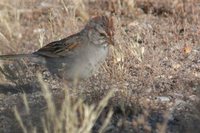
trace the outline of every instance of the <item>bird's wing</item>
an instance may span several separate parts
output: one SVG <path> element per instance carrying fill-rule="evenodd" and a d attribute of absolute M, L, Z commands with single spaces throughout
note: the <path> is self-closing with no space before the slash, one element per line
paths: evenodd
<path fill-rule="evenodd" d="M 43 47 L 37 51 L 32 54 L 34 54 L 43 56 L 52 58 L 55 57 L 63 57 L 69 55 L 70 55 L 70 54 L 76 47 L 80 47 L 81 45 L 81 39 L 79 35 L 77 34 L 70 36 L 61 40 L 52 42 Z"/>

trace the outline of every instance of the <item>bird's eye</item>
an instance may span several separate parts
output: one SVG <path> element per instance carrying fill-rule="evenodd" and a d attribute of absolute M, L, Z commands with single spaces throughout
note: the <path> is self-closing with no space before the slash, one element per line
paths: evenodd
<path fill-rule="evenodd" d="M 106 37 L 106 34 L 104 33 L 100 33 L 100 36 Z"/>
<path fill-rule="evenodd" d="M 104 37 L 108 37 L 108 35 L 104 28 L 100 26 L 97 26 L 96 29 L 98 32 L 100 36 Z"/>

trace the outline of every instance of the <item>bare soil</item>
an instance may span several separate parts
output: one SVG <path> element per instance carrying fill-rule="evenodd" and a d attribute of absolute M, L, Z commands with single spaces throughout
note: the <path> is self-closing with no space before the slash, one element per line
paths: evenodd
<path fill-rule="evenodd" d="M 69 89 L 73 97 L 81 97 L 88 104 L 97 104 L 107 93 L 111 89 L 115 90 L 114 95 L 93 128 L 94 133 L 98 131 L 109 109 L 112 108 L 114 113 L 106 132 L 111 133 L 144 133 L 148 132 L 157 133 L 163 132 L 176 133 L 196 133 L 200 132 L 200 105 L 199 101 L 200 95 L 200 4 L 199 0 L 170 0 L 166 1 L 162 0 L 136 0 L 133 6 L 126 0 L 85 0 L 84 6 L 77 5 L 70 1 L 65 1 L 68 10 L 66 10 L 61 1 L 33 1 L 17 0 L 19 2 L 14 3 L 10 1 L 6 1 L 10 7 L 0 2 L 0 13 L 6 14 L 0 22 L 0 54 L 26 53 L 30 53 L 41 47 L 40 41 L 46 44 L 52 41 L 57 40 L 79 31 L 86 24 L 87 15 L 90 17 L 95 15 L 108 14 L 112 14 L 115 20 L 115 46 L 110 51 L 109 57 L 101 70 L 87 81 L 83 81 L 78 85 L 76 89 Z M 47 70 L 42 66 L 33 64 L 26 59 L 22 61 L 2 61 L 0 62 L 5 69 L 1 71 L 0 90 L 0 132 L 5 133 L 23 132 L 13 113 L 13 108 L 16 106 L 19 111 L 22 118 L 27 127 L 37 127 L 37 132 L 43 132 L 40 118 L 44 115 L 46 104 L 41 92 L 41 88 L 37 80 L 36 73 L 39 70 L 43 75 L 44 80 L 48 85 L 53 95 L 56 106 L 60 108 L 63 97 L 63 85 L 59 79 L 49 74 Z M 29 105 L 31 109 L 29 114 L 24 113 L 25 107 L 21 95 L 26 92 Z M 16 11 L 21 12 L 16 15 Z"/>

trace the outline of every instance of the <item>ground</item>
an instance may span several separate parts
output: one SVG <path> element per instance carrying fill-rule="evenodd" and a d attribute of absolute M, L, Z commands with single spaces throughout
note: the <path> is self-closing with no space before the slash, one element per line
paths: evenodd
<path fill-rule="evenodd" d="M 0 54 L 9 54 L 30 53 L 36 50 L 52 41 L 60 39 L 80 31 L 87 22 L 90 17 L 98 15 L 108 15 L 113 17 L 115 25 L 115 46 L 110 48 L 109 55 L 102 67 L 94 76 L 87 80 L 81 82 L 74 88 L 69 88 L 64 86 L 62 80 L 48 73 L 45 67 L 32 63 L 28 60 L 1 61 L 0 92 L 0 132 L 6 133 L 23 132 L 45 132 L 45 128 L 49 132 L 55 132 L 56 116 L 50 115 L 51 109 L 56 110 L 57 114 L 61 114 L 66 91 L 73 100 L 71 102 L 76 103 L 77 99 L 82 99 L 81 108 L 75 108 L 73 104 L 69 104 L 66 108 L 74 107 L 78 118 L 72 117 L 73 113 L 65 116 L 64 118 L 78 119 L 78 123 L 75 130 L 66 130 L 72 132 L 78 131 L 89 117 L 81 116 L 94 105 L 98 109 L 99 102 L 112 90 L 112 95 L 108 102 L 98 115 L 95 115 L 98 119 L 92 122 L 91 132 L 99 132 L 104 123 L 108 123 L 102 132 L 121 133 L 156 132 L 160 133 L 165 132 L 174 133 L 191 132 L 196 133 L 200 132 L 200 105 L 199 101 L 200 95 L 200 4 L 199 0 L 160 0 L 80 0 L 74 1 L 70 0 L 52 1 L 31 0 L 27 1 L 23 0 L 3 0 L 0 4 Z M 105 122 L 110 110 L 113 114 L 109 121 Z M 52 101 L 50 102 L 46 94 L 51 94 Z M 51 102 L 55 105 L 55 108 L 51 108 Z M 60 132 L 67 132 L 63 128 Z M 43 74 L 38 77 L 38 72 Z M 66 126 L 70 125 L 68 120 Z M 48 88 L 49 91 L 46 90 L 42 88 Z M 45 121 L 47 127 L 44 126 Z"/>

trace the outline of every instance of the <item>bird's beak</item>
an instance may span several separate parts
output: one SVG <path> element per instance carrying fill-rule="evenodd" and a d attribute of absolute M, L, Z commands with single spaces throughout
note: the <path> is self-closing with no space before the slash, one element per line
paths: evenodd
<path fill-rule="evenodd" d="M 109 38 L 109 43 L 114 46 L 114 38 L 112 37 Z"/>

